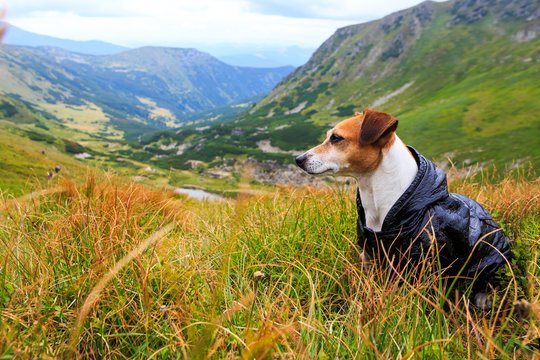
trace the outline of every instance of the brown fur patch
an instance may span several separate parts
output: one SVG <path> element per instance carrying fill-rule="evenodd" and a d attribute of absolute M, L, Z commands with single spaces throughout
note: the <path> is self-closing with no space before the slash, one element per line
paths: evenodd
<path fill-rule="evenodd" d="M 389 114 L 382 112 L 372 110 L 367 107 L 364 111 L 364 119 L 362 123 L 359 139 L 361 144 L 366 145 L 374 143 L 381 140 L 385 143 L 390 139 L 383 139 L 387 134 L 390 135 L 397 129 L 398 121 L 396 118 Z"/>

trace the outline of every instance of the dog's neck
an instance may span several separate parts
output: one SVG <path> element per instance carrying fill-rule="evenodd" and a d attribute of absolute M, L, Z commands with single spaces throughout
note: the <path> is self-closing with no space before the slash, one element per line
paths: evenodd
<path fill-rule="evenodd" d="M 394 143 L 383 153 L 383 157 L 380 164 L 375 171 L 367 174 L 358 174 L 354 175 L 360 192 L 360 196 L 365 213 L 366 219 L 366 225 L 374 231 L 380 231 L 384 220 L 388 212 L 391 208 L 412 182 L 416 175 L 418 170 L 417 163 L 402 141 L 396 135 Z"/>

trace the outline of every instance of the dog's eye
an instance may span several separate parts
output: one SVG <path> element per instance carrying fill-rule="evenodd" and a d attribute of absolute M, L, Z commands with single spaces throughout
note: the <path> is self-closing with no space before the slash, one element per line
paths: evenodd
<path fill-rule="evenodd" d="M 335 134 L 332 134 L 329 139 L 330 143 L 334 144 L 339 142 L 344 139 L 340 136 Z"/>

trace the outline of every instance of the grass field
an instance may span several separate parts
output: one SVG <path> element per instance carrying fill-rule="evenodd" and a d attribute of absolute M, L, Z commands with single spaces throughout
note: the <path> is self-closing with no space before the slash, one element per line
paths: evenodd
<path fill-rule="evenodd" d="M 9 195 L 12 196 L 19 196 L 31 192 L 47 183 L 48 179 L 48 172 L 53 170 L 56 165 L 61 165 L 61 174 L 74 178 L 84 179 L 86 165 L 67 154 L 62 152 L 57 148 L 57 144 L 50 144 L 46 142 L 38 142 L 17 135 L 5 130 L 0 122 L 0 194 L 5 197 Z M 41 154 L 43 150 L 46 154 Z"/>
<path fill-rule="evenodd" d="M 467 294 L 443 286 L 439 272 L 426 260 L 422 277 L 414 281 L 405 276 L 399 281 L 378 270 L 363 270 L 358 258 L 355 229 L 355 210 L 352 188 L 311 189 L 281 187 L 271 195 L 245 196 L 226 202 L 199 202 L 123 181 L 103 173 L 89 173 L 82 184 L 59 178 L 31 196 L 3 199 L 0 209 L 0 310 L 0 358 L 86 358 L 325 359 L 348 358 L 367 359 L 495 359 L 515 359 L 535 356 L 528 343 L 540 335 L 540 237 L 540 183 L 522 172 L 493 182 L 494 174 L 474 180 L 463 179 L 451 181 L 451 189 L 473 197 L 485 205 L 509 234 L 516 257 L 513 270 L 504 277 L 508 286 L 496 294 L 495 309 L 484 314 L 468 306 Z M 510 305 L 524 296 L 531 305 L 530 318 L 520 320 Z"/>
<path fill-rule="evenodd" d="M 112 139 L 121 139 L 123 135 L 122 132 L 115 129 L 110 125 L 108 117 L 97 105 L 90 103 L 80 106 L 60 104 L 52 104 L 42 103 L 41 106 L 47 111 L 53 114 L 58 118 L 64 121 L 64 123 L 67 127 L 91 134 L 104 133 L 109 133 L 108 137 Z"/>

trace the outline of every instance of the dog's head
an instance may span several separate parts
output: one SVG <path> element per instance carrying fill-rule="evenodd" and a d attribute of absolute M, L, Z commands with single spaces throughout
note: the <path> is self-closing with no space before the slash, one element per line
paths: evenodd
<path fill-rule="evenodd" d="M 382 159 L 384 150 L 390 147 L 395 139 L 395 132 L 399 121 L 389 114 L 366 108 L 363 113 L 356 113 L 354 117 L 345 120 L 339 123 L 332 129 L 327 132 L 327 137 L 323 143 L 309 150 L 296 158 L 297 165 L 310 174 L 315 175 L 325 174 L 334 175 L 354 175 L 372 172 L 377 168 Z"/>

